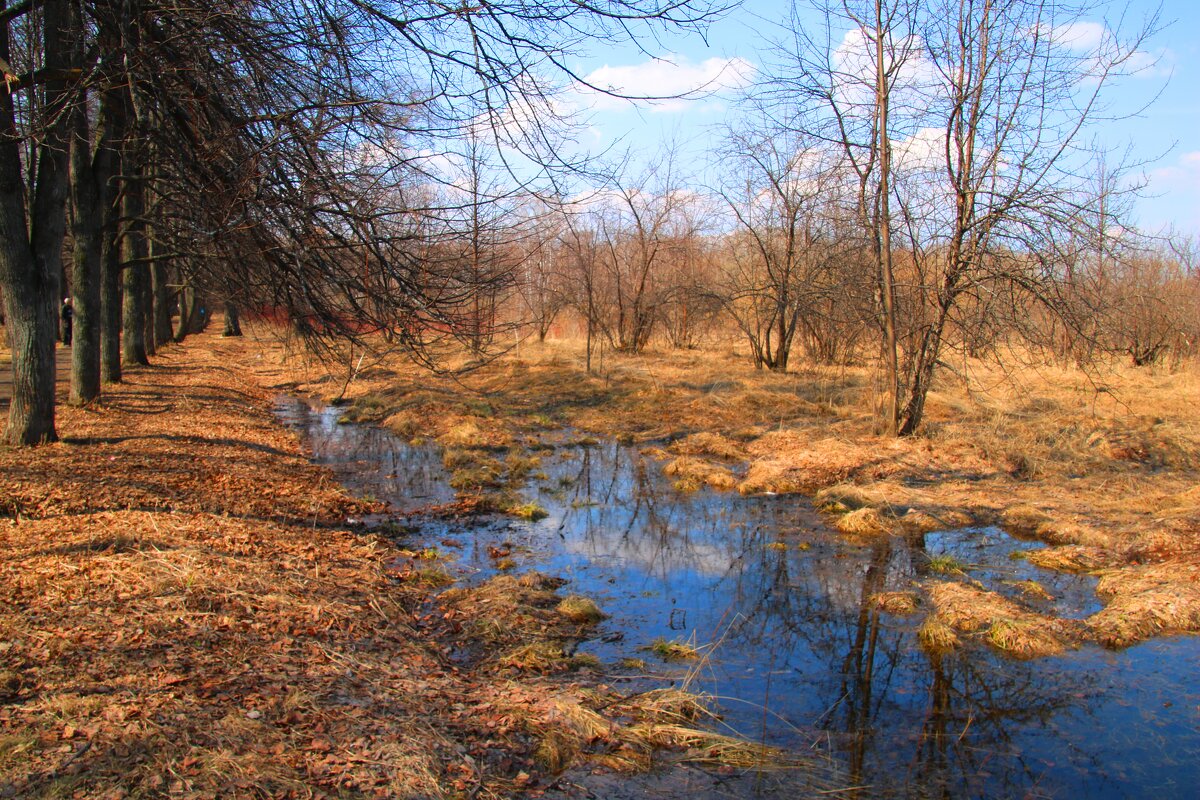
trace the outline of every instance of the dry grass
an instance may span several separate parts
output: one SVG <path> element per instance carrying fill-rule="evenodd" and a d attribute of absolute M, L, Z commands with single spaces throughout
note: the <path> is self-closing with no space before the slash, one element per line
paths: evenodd
<path fill-rule="evenodd" d="M 1023 557 L 1032 564 L 1043 568 L 1066 572 L 1090 572 L 1109 566 L 1122 559 L 1110 550 L 1080 545 L 1063 545 L 1024 552 Z"/>
<path fill-rule="evenodd" d="M 661 659 L 670 662 L 695 660 L 701 655 L 699 650 L 692 642 L 668 641 L 659 637 L 644 649 L 653 653 Z"/>
<path fill-rule="evenodd" d="M 927 423 L 920 436 L 898 440 L 879 434 L 872 369 L 800 365 L 785 375 L 753 370 L 744 355 L 729 349 L 605 356 L 596 374 L 585 373 L 580 342 L 557 341 L 526 347 L 457 379 L 429 378 L 397 359 L 350 388 L 368 410 L 406 434 L 445 439 L 501 461 L 496 447 L 518 448 L 527 440 L 567 426 L 628 442 L 651 443 L 682 489 L 728 485 L 731 476 L 742 476 L 735 486 L 741 494 L 821 493 L 818 501 L 832 513 L 845 514 L 834 522 L 852 535 L 916 534 L 971 525 L 998 524 L 1061 548 L 1032 557 L 1035 564 L 1081 571 L 1150 562 L 1172 569 L 1200 562 L 1200 423 L 1200 374 L 1193 365 L 1175 372 L 1110 365 L 1091 373 L 1034 363 L 1027 353 L 1006 353 L 1002 366 L 966 360 L 941 373 L 927 401 Z M 507 494 L 498 501 L 477 497 L 480 508 L 514 508 L 520 502 Z M 476 493 L 511 492 L 507 474 L 479 476 L 501 482 L 502 489 L 478 489 Z"/>
<path fill-rule="evenodd" d="M 930 616 L 923 623 L 918 632 L 918 640 L 925 649 L 934 653 L 944 653 L 952 650 L 959 646 L 960 640 L 953 628 L 935 616 Z"/>
<path fill-rule="evenodd" d="M 556 608 L 559 614 L 572 622 L 579 624 L 596 624 L 607 617 L 599 608 L 595 602 L 588 598 L 576 595 L 571 595 L 560 601 Z"/>
<path fill-rule="evenodd" d="M 948 638 L 940 625 L 956 634 L 973 634 L 981 636 L 990 644 L 1008 654 L 1018 658 L 1035 658 L 1059 653 L 1079 640 L 1082 633 L 1074 623 L 1049 617 L 1027 610 L 1001 595 L 962 582 L 935 582 L 926 587 L 934 610 L 926 624 L 931 630 L 929 636 L 936 642 Z M 922 642 L 928 638 L 923 633 Z"/>
<path fill-rule="evenodd" d="M 1087 624 L 1097 638 L 1108 646 L 1123 647 L 1165 633 L 1200 633 L 1200 567 L 1193 563 L 1185 564 L 1159 564 L 1126 567 L 1102 572 L 1096 593 L 1108 600 L 1106 607 L 1088 619 Z"/>
<path fill-rule="evenodd" d="M 673 443 L 670 448 L 671 452 L 685 456 L 711 457 L 736 462 L 746 459 L 746 453 L 744 448 L 736 442 L 721 434 L 708 431 L 702 431 L 688 436 Z"/>
<path fill-rule="evenodd" d="M 892 592 L 884 592 L 877 594 L 872 598 L 873 602 L 878 609 L 886 613 L 899 616 L 915 613 L 920 603 L 919 596 L 916 592 L 908 591 L 894 591 Z"/>
<path fill-rule="evenodd" d="M 685 492 L 696 491 L 705 486 L 720 490 L 728 490 L 737 486 L 737 479 L 728 468 L 689 456 L 681 456 L 669 462 L 663 469 L 668 476 L 675 478 L 674 485 L 677 490 Z"/>
<path fill-rule="evenodd" d="M 872 508 L 861 508 L 835 517 L 834 526 L 844 533 L 862 536 L 887 534 L 892 528 L 894 521 L 878 509 Z"/>

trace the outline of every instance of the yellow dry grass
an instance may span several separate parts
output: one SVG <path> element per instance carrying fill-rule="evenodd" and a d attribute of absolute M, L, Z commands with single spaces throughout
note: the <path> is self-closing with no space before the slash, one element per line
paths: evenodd
<path fill-rule="evenodd" d="M 1039 363 L 1027 353 L 1005 352 L 1001 365 L 965 360 L 942 372 L 928 398 L 926 424 L 919 436 L 898 440 L 880 434 L 873 367 L 824 367 L 800 363 L 784 375 L 752 369 L 746 356 L 726 346 L 688 352 L 655 351 L 637 355 L 605 353 L 588 375 L 580 341 L 567 340 L 522 346 L 499 359 L 457 378 L 430 378 L 395 356 L 349 390 L 371 413 L 390 420 L 406 434 L 438 438 L 466 420 L 476 427 L 460 440 L 479 446 L 495 430 L 495 445 L 520 443 L 567 426 L 633 443 L 660 444 L 655 453 L 683 489 L 725 485 L 738 474 L 737 490 L 744 495 L 822 492 L 830 512 L 849 513 L 834 523 L 858 536 L 887 532 L 915 534 L 970 525 L 998 524 L 1061 548 L 1034 557 L 1035 562 L 1052 568 L 1093 569 L 1134 562 L 1163 564 L 1169 569 L 1200 562 L 1200 422 L 1200 372 L 1193 364 L 1174 371 L 1110 364 L 1089 372 Z M 319 392 L 325 384 L 314 382 L 305 387 Z"/>
<path fill-rule="evenodd" d="M 877 508 L 860 508 L 834 518 L 834 526 L 844 533 L 860 536 L 886 534 L 891 530 L 893 521 Z"/>
<path fill-rule="evenodd" d="M 557 612 L 572 622 L 579 624 L 594 624 L 603 620 L 606 616 L 594 601 L 588 598 L 577 595 L 571 595 L 562 599 L 556 607 Z"/>
<path fill-rule="evenodd" d="M 1079 640 L 1081 633 L 1076 624 L 1035 613 L 998 594 L 966 583 L 949 581 L 932 583 L 926 586 L 933 612 L 925 624 L 930 627 L 930 633 L 922 635 L 922 641 L 932 639 L 934 644 L 951 639 L 939 625 L 957 634 L 976 634 L 995 647 L 1016 658 L 1036 658 L 1061 652 Z"/>
<path fill-rule="evenodd" d="M 664 473 L 675 479 L 673 484 L 677 490 L 685 492 L 696 491 L 705 486 L 720 490 L 728 490 L 737 486 L 737 479 L 728 468 L 692 456 L 681 456 L 670 461 L 664 468 Z"/>
<path fill-rule="evenodd" d="M 1200 566 L 1194 563 L 1160 563 L 1151 565 L 1129 566 L 1102 572 L 1096 592 L 1109 601 L 1103 609 L 1085 621 L 1095 636 L 1109 646 L 1122 647 L 1165 633 L 1200 633 Z"/>
<path fill-rule="evenodd" d="M 1111 551 L 1100 548 L 1081 545 L 1063 545 L 1025 552 L 1024 558 L 1031 563 L 1044 568 L 1066 572 L 1090 572 L 1113 564 L 1120 557 Z"/>
<path fill-rule="evenodd" d="M 916 592 L 908 591 L 893 591 L 876 594 L 872 599 L 876 607 L 886 613 L 897 615 L 906 615 L 915 613 L 919 605 L 919 597 Z"/>

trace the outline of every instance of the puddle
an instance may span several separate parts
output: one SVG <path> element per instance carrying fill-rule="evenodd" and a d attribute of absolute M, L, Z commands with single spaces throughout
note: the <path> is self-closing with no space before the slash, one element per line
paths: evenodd
<path fill-rule="evenodd" d="M 1029 602 L 1040 610 L 1081 618 L 1099 608 L 1091 578 L 1044 571 L 1011 554 L 1042 546 L 989 528 L 934 533 L 916 541 L 894 538 L 857 546 L 828 530 L 807 502 L 797 497 L 745 498 L 729 493 L 678 494 L 655 463 L 627 447 L 605 444 L 591 448 L 565 447 L 547 453 L 529 492 L 550 514 L 538 523 L 493 518 L 461 524 L 429 522 L 411 543 L 455 541 L 453 568 L 470 581 L 496 572 L 487 546 L 509 542 L 519 571 L 534 568 L 570 579 L 569 591 L 594 597 L 611 617 L 582 649 L 614 665 L 624 658 L 643 658 L 656 686 L 673 681 L 715 695 L 727 727 L 753 739 L 801 750 L 829 765 L 835 785 L 870 787 L 857 796 L 970 798 L 1000 796 L 1122 798 L 1190 795 L 1200 778 L 1200 637 L 1165 638 L 1116 653 L 1093 647 L 1030 663 L 1008 659 L 979 644 L 947 656 L 931 656 L 916 645 L 917 618 L 892 617 L 875 612 L 869 599 L 879 591 L 903 589 L 928 576 L 931 558 L 948 555 L 965 564 L 969 577 L 1015 598 L 1023 581 L 1036 580 L 1052 598 Z M 280 403 L 280 417 L 299 430 L 316 454 L 351 489 L 406 509 L 452 499 L 438 455 L 432 448 L 414 448 L 377 427 L 337 424 L 337 410 L 317 410 L 291 399 Z M 619 778 L 576 776 L 572 797 L 796 797 L 798 787 L 784 778 L 717 777 L 688 771 L 678 778 Z M 644 649 L 659 638 L 695 643 L 706 655 L 699 663 L 666 665 Z M 645 679 L 614 668 L 610 681 L 641 689 Z"/>

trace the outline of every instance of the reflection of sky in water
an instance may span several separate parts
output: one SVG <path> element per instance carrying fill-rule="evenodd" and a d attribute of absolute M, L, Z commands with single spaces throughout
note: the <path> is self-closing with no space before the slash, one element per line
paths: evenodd
<path fill-rule="evenodd" d="M 657 464 L 627 447 L 562 449 L 543 458 L 545 478 L 529 488 L 551 515 L 538 523 L 505 520 L 426 526 L 430 539 L 461 542 L 460 570 L 483 577 L 494 571 L 486 545 L 511 541 L 520 569 L 536 568 L 571 579 L 568 591 L 593 596 L 612 617 L 584 648 L 611 662 L 628 655 L 646 658 L 651 669 L 675 680 L 694 670 L 693 687 L 719 696 L 726 723 L 744 735 L 814 751 L 832 758 L 844 782 L 870 784 L 877 796 L 1080 797 L 1194 797 L 1200 777 L 1200 637 L 1168 638 L 1116 653 L 1089 646 L 1062 657 L 1023 662 L 1002 658 L 982 645 L 942 658 L 927 655 L 915 643 L 919 618 L 894 618 L 871 611 L 870 596 L 926 579 L 929 558 L 946 553 L 969 566 L 969 577 L 1012 597 L 1021 597 L 1017 582 L 1037 579 L 1056 599 L 1030 603 L 1037 609 L 1081 618 L 1097 609 L 1093 579 L 1040 570 L 1011 554 L 1041 546 L 991 529 L 934 533 L 917 542 L 889 538 L 856 546 L 829 532 L 806 503 L 796 498 L 743 498 L 733 494 L 675 492 Z M 305 430 L 311 446 L 354 489 L 405 508 L 451 499 L 438 456 L 429 449 L 411 448 L 378 429 L 336 425 L 336 414 L 288 409 L 289 422 Z M 658 637 L 715 645 L 702 665 L 658 665 L 642 648 Z"/>

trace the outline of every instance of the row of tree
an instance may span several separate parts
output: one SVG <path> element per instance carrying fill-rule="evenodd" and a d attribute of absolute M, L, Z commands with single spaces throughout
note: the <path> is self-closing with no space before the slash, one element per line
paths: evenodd
<path fill-rule="evenodd" d="M 14 395 L 6 437 L 25 445 L 54 439 L 54 337 L 66 260 L 76 316 L 71 401 L 91 403 L 125 363 L 142 363 L 158 344 L 187 331 L 204 294 L 285 321 L 317 348 L 383 339 L 433 366 L 441 341 L 461 341 L 483 356 L 503 326 L 529 319 L 543 338 L 563 307 L 576 308 L 589 338 L 635 353 L 660 332 L 675 346 L 689 346 L 718 318 L 733 321 L 760 367 L 786 371 L 797 344 L 823 362 L 875 357 L 885 376 L 885 425 L 899 435 L 917 430 L 934 374 L 953 344 L 979 355 L 1012 336 L 1082 359 L 1119 349 L 1142 364 L 1191 347 L 1196 277 L 1189 249 L 1149 251 L 1130 231 L 1124 197 L 1133 186 L 1090 145 L 1089 127 L 1107 118 L 1102 92 L 1114 79 L 1137 71 L 1154 19 L 1128 37 L 1052 0 L 817 0 L 794 17 L 713 159 L 725 167 L 702 189 L 690 184 L 669 157 L 640 172 L 628 163 L 604 173 L 572 155 L 553 92 L 555 75 L 579 82 L 564 57 L 585 43 L 704 24 L 711 12 L 690 0 L 514 0 L 460 6 L 425 0 L 39 0 L 0 5 L 0 276 L 13 349 Z M 178 331 L 170 323 L 180 297 L 186 301 Z"/>
<path fill-rule="evenodd" d="M 474 130 L 503 145 L 510 160 L 521 159 L 525 181 L 573 167 L 558 148 L 547 80 L 568 70 L 563 58 L 588 41 L 630 39 L 652 30 L 698 28 L 710 14 L 693 0 L 503 0 L 472 6 L 417 0 L 25 0 L 0 4 L 0 281 L 13 357 L 14 390 L 5 439 L 15 444 L 55 440 L 55 343 L 66 261 L 75 314 L 71 400 L 81 404 L 96 399 L 104 380 L 119 380 L 121 363 L 140 363 L 168 334 L 172 296 L 185 287 L 206 289 L 248 307 L 281 315 L 315 343 L 383 334 L 421 353 L 430 332 L 461 331 L 463 320 L 478 318 L 478 287 L 496 278 L 446 255 L 451 242 L 461 241 L 463 201 L 429 189 L 440 180 L 427 169 L 428 154 Z"/>
<path fill-rule="evenodd" d="M 506 322 L 525 326 L 541 340 L 568 314 L 582 323 L 585 334 L 617 352 L 639 352 L 654 338 L 670 347 L 685 348 L 732 329 L 742 338 L 756 367 L 785 372 L 798 349 L 808 361 L 825 365 L 875 362 L 884 340 L 872 243 L 855 224 L 853 208 L 833 202 L 827 187 L 811 198 L 783 197 L 768 211 L 760 193 L 754 199 L 653 190 L 645 177 L 627 189 L 605 193 L 583 206 L 543 210 L 541 219 L 516 222 L 521 244 L 493 250 L 512 278 L 489 301 L 493 334 Z M 1101 250 L 1079 246 L 1048 267 L 1021 252 L 999 251 L 989 254 L 987 279 L 955 305 L 942 336 L 942 346 L 974 358 L 996 355 L 1007 345 L 1045 359 L 1085 366 L 1116 355 L 1140 366 L 1194 357 L 1200 344 L 1200 247 L 1190 237 L 1146 237 L 1127 232 Z M 898 246 L 892 254 L 899 310 L 899 340 L 910 341 L 929 323 L 924 313 L 911 316 L 927 291 L 917 255 Z M 1044 269 L 1051 273 L 1037 282 L 1020 279 Z"/>

